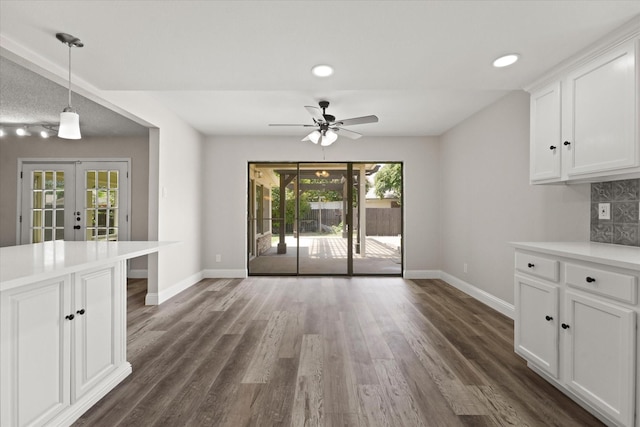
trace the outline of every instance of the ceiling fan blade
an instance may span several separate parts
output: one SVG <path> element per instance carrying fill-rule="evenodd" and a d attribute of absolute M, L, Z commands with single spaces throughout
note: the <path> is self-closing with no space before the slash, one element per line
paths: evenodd
<path fill-rule="evenodd" d="M 344 125 L 344 126 L 361 124 L 372 123 L 378 122 L 378 117 L 374 115 L 368 115 L 370 116 L 366 116 L 354 118 L 339 120 L 338 120 L 334 123 L 337 125 Z"/>
<path fill-rule="evenodd" d="M 288 126 L 305 127 L 316 127 L 316 125 L 304 124 L 270 124 L 267 126 Z"/>
<path fill-rule="evenodd" d="M 331 128 L 335 131 L 341 136 L 344 136 L 351 139 L 358 139 L 362 137 L 363 135 L 359 133 L 349 130 L 341 128 Z"/>
<path fill-rule="evenodd" d="M 325 122 L 325 119 L 323 115 L 321 110 L 317 107 L 311 106 L 305 106 L 305 108 L 311 115 L 315 120 L 321 122 Z"/>

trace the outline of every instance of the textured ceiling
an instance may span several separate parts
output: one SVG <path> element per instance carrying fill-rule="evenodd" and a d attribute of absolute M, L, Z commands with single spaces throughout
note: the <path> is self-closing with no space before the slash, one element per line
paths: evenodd
<path fill-rule="evenodd" d="M 325 98 L 332 102 L 328 113 L 340 118 L 377 114 L 380 123 L 355 126 L 351 129 L 367 135 L 406 136 L 439 135 L 509 92 L 523 87 L 565 59 L 640 14 L 640 1 L 593 0 L 547 1 L 508 0 L 500 1 L 83 1 L 0 1 L 0 38 L 22 48 L 26 52 L 65 70 L 68 52 L 53 36 L 60 30 L 81 38 L 86 47 L 74 52 L 73 71 L 76 76 L 103 91 L 140 91 L 152 96 L 205 135 L 305 135 L 306 129 L 267 126 L 271 123 L 312 123 L 303 105 L 312 105 Z M 495 69 L 490 64 L 498 55 L 518 51 L 523 59 L 511 68 Z M 334 76 L 321 80 L 310 75 L 312 65 L 326 62 L 336 67 Z M 65 102 L 61 93 L 50 114 L 56 114 Z M 77 102 L 83 121 L 88 124 Z"/>
<path fill-rule="evenodd" d="M 59 121 L 59 114 L 67 104 L 68 98 L 68 93 L 67 89 L 3 57 L 0 57 L 0 126 L 5 127 L 15 125 L 43 124 L 56 125 Z M 149 133 L 146 128 L 76 93 L 72 93 L 72 104 L 80 116 L 80 123 L 82 136 L 140 136 Z"/>

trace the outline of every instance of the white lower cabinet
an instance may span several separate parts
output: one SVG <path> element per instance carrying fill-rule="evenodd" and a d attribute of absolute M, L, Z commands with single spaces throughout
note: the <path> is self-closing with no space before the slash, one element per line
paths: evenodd
<path fill-rule="evenodd" d="M 544 283 L 540 281 L 516 275 L 515 301 L 517 305 L 515 327 L 515 351 L 555 378 L 558 378 L 558 286 Z"/>
<path fill-rule="evenodd" d="M 564 381 L 572 391 L 624 426 L 633 426 L 635 386 L 635 342 L 636 326 L 635 311 L 571 291 L 565 293 L 565 312 L 562 325 L 564 336 L 564 356 L 565 360 Z"/>
<path fill-rule="evenodd" d="M 518 250 L 516 254 L 514 347 L 516 352 L 528 361 L 531 367 L 608 424 L 627 427 L 640 426 L 640 422 L 636 418 L 636 394 L 639 384 L 636 319 L 640 309 L 637 304 L 637 291 L 639 272 Z M 542 265 L 541 261 L 559 265 L 559 276 L 549 275 L 547 281 L 525 271 L 524 265 Z"/>
<path fill-rule="evenodd" d="M 121 262 L 83 272 L 72 274 L 3 292 L 0 302 L 2 311 L 0 325 L 2 372 L 0 426 L 69 425 L 105 393 L 99 388 L 114 375 L 119 376 L 130 367 L 125 359 L 126 343 L 124 339 L 124 278 Z"/>

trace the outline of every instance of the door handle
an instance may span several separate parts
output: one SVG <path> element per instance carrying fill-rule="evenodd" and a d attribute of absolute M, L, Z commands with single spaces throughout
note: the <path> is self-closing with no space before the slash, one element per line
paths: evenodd
<path fill-rule="evenodd" d="M 80 225 L 76 225 L 72 228 L 75 230 L 80 230 L 81 228 L 81 226 Z"/>

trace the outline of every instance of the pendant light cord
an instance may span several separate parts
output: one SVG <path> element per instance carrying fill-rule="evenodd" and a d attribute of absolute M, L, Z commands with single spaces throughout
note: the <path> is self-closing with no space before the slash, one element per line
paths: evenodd
<path fill-rule="evenodd" d="M 71 44 L 69 44 L 68 63 L 68 106 L 71 110 L 72 109 L 71 102 Z"/>

